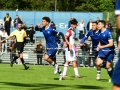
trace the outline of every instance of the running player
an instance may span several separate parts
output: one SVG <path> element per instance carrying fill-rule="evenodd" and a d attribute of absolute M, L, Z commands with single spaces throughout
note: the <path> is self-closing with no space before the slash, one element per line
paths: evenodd
<path fill-rule="evenodd" d="M 62 75 L 63 77 L 62 72 L 59 68 L 58 64 L 56 62 L 56 53 L 58 49 L 58 47 L 56 39 L 56 35 L 58 35 L 62 36 L 63 41 L 65 42 L 65 39 L 64 34 L 55 30 L 50 26 L 49 27 L 50 19 L 49 17 L 43 17 L 42 20 L 42 26 L 44 27 L 40 27 L 39 23 L 36 28 L 37 29 L 41 31 L 39 32 L 43 32 L 44 38 L 45 36 L 46 44 L 47 51 L 44 57 L 45 60 L 54 66 L 54 74 L 58 73 L 59 75 L 60 73 L 60 77 L 59 80 L 62 80 Z"/>
<path fill-rule="evenodd" d="M 112 77 L 112 81 L 114 85 L 113 84 L 113 89 L 111 90 L 120 90 L 120 37 L 119 35 L 119 40 L 118 47 L 119 51 L 118 58 L 118 63 L 117 61 L 116 65 L 114 69 L 114 72 Z M 117 0 L 116 3 L 116 8 L 115 13 L 117 16 L 117 29 L 120 36 L 120 0 Z"/>
<path fill-rule="evenodd" d="M 72 19 L 71 22 L 71 26 L 67 31 L 66 36 L 65 34 L 66 42 L 66 47 L 68 44 L 68 48 L 67 46 L 65 50 L 66 61 L 64 65 L 63 76 L 64 78 L 66 75 L 67 69 L 70 61 L 71 63 L 72 61 L 73 69 L 74 67 L 75 76 L 76 78 L 80 78 L 82 77 L 78 74 L 78 70 L 76 62 L 76 56 L 74 48 L 75 41 L 74 43 L 75 35 L 75 31 L 74 30 L 76 29 L 77 23 L 78 23 L 76 19 Z"/>
<path fill-rule="evenodd" d="M 98 52 L 96 49 L 97 49 L 97 46 L 99 42 L 99 36 L 101 32 L 97 27 L 98 27 L 98 23 L 96 22 L 92 22 L 92 29 L 88 31 L 89 32 L 85 35 L 86 36 L 82 38 L 80 42 L 80 46 L 83 46 L 86 39 L 90 36 L 92 41 L 92 49 L 94 53 L 95 57 L 95 60 L 97 60 Z M 99 70 L 98 68 L 97 70 L 97 75 L 96 80 L 99 80 L 100 79 L 99 75 L 100 75 L 101 69 Z M 106 62 L 104 62 L 101 67 L 105 68 L 104 67 L 106 66 L 105 63 Z"/>
<path fill-rule="evenodd" d="M 5 42 L 3 41 L 7 40 L 13 36 L 16 36 L 16 42 L 15 46 L 18 52 L 18 55 L 13 58 L 15 59 L 11 60 L 11 68 L 13 66 L 13 62 L 17 60 L 16 59 L 20 58 L 21 61 L 26 71 L 29 67 L 28 65 L 27 67 L 24 61 L 23 56 L 24 42 L 24 38 L 27 36 L 25 31 L 22 29 L 21 30 L 22 26 L 21 23 L 18 23 L 18 29 L 17 29 L 10 34 L 11 35 L 7 37 L 3 40 L 0 42 Z"/>
<path fill-rule="evenodd" d="M 105 28 L 106 24 L 107 23 L 103 20 L 100 20 L 98 24 L 98 29 L 102 31 L 101 32 L 99 36 L 99 43 L 97 48 L 98 52 L 99 50 L 96 64 L 98 69 L 100 70 L 101 66 L 104 61 L 106 61 L 106 68 L 110 77 L 110 79 L 113 73 L 112 63 L 114 58 L 115 53 L 114 49 L 115 49 L 112 35 L 110 30 L 109 30 Z M 99 80 L 100 78 L 100 74 L 98 74 Z"/>

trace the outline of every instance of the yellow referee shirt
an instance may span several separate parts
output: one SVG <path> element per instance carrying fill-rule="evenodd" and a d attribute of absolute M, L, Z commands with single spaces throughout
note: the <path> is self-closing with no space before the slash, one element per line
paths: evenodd
<path fill-rule="evenodd" d="M 23 29 L 20 30 L 22 31 L 17 30 L 13 31 L 10 35 L 12 38 L 12 36 L 16 36 L 17 42 L 24 42 L 24 37 L 27 36 L 25 30 Z"/>

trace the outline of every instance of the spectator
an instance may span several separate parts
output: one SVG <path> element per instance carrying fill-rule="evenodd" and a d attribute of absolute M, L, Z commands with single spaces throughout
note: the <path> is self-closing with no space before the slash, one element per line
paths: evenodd
<path fill-rule="evenodd" d="M 84 20 L 81 20 L 78 24 L 78 26 L 77 29 L 78 27 L 79 39 L 82 39 L 84 36 L 85 27 Z"/>
<path fill-rule="evenodd" d="M 6 17 L 4 17 L 4 23 L 5 29 L 8 35 L 10 35 L 10 31 L 11 23 L 12 20 L 10 16 L 9 17 L 9 12 L 8 14 L 7 12 Z"/>
<path fill-rule="evenodd" d="M 96 22 L 99 23 L 100 19 L 98 16 Z"/>
<path fill-rule="evenodd" d="M 1 54 L 8 52 L 7 51 L 7 41 L 6 39 L 3 43 L 2 41 L 2 50 Z M 8 35 L 6 31 L 4 29 L 1 36 L 1 40 L 4 40 L 7 36 L 8 38 Z"/>
<path fill-rule="evenodd" d="M 33 42 L 33 37 L 35 33 L 34 29 L 33 24 L 31 24 L 27 31 L 28 33 L 28 35 L 30 39 L 31 45 Z"/>
<path fill-rule="evenodd" d="M 111 23 L 107 17 L 106 26 L 106 28 L 110 30 L 112 33 L 113 28 L 111 27 L 113 27 Z"/>
<path fill-rule="evenodd" d="M 18 15 L 16 15 L 16 17 L 13 22 L 14 24 L 14 28 L 18 28 L 18 23 L 19 23 L 23 24 L 22 23 L 21 17 L 20 19 Z"/>
<path fill-rule="evenodd" d="M 2 23 L 1 25 L 0 23 L 0 31 L 1 31 L 5 30 Z"/>
<path fill-rule="evenodd" d="M 50 26 L 54 29 L 56 30 L 56 26 L 54 22 L 52 21 Z"/>
<path fill-rule="evenodd" d="M 26 23 L 24 22 L 22 25 L 22 29 L 24 29 L 27 35 L 28 36 Z M 26 38 L 24 38 L 24 45 L 26 45 Z"/>
<path fill-rule="evenodd" d="M 92 20 L 91 18 L 87 25 L 87 30 L 90 31 L 88 30 L 92 29 Z"/>
<path fill-rule="evenodd" d="M 16 52 L 15 43 L 14 39 L 12 39 L 9 46 L 10 52 L 10 59 L 12 62 L 15 56 L 16 56 Z M 18 63 L 16 61 L 12 63 Z"/>
<path fill-rule="evenodd" d="M 42 44 L 42 42 L 40 40 L 39 42 L 35 47 L 37 55 L 37 63 L 38 65 L 42 65 L 42 59 L 45 48 Z"/>
<path fill-rule="evenodd" d="M 71 17 L 69 22 L 68 23 L 68 28 L 72 27 L 71 26 L 71 20 L 74 18 Z"/>
<path fill-rule="evenodd" d="M 89 45 L 86 43 L 84 43 L 84 46 L 81 46 L 83 58 L 83 66 L 84 68 L 86 66 L 85 57 L 87 62 L 88 60 L 89 52 L 88 54 L 89 49 Z"/>

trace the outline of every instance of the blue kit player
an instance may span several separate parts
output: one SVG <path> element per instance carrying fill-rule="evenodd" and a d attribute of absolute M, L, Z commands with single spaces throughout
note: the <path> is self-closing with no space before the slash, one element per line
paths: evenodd
<path fill-rule="evenodd" d="M 101 32 L 99 36 L 99 43 L 97 49 L 99 51 L 98 54 L 96 65 L 99 70 L 100 70 L 100 68 L 103 62 L 106 61 L 106 68 L 111 79 L 113 73 L 113 69 L 112 64 L 114 57 L 115 53 L 114 49 L 115 49 L 112 35 L 111 31 L 105 28 L 106 24 L 107 23 L 103 20 L 100 20 L 98 24 L 98 29 L 102 31 Z M 100 78 L 100 74 L 98 74 L 99 80 Z"/>
<path fill-rule="evenodd" d="M 57 41 L 56 40 L 56 36 L 58 35 L 62 36 L 63 41 L 65 42 L 65 39 L 64 34 L 55 30 L 50 26 L 49 27 L 50 19 L 49 17 L 43 17 L 42 20 L 42 26 L 44 27 L 40 27 L 39 23 L 36 27 L 36 31 L 37 29 L 40 30 L 41 33 L 42 31 L 46 41 L 46 45 L 47 51 L 44 57 L 45 60 L 54 66 L 54 74 L 58 73 L 59 75 L 60 73 L 60 77 L 59 80 L 62 80 L 63 77 L 62 72 L 59 68 L 57 63 L 56 62 L 56 53 L 58 49 Z"/>
<path fill-rule="evenodd" d="M 114 71 L 112 76 L 113 88 L 112 90 L 120 90 L 120 37 L 119 35 L 118 50 L 119 48 L 118 60 L 115 66 Z M 116 0 L 116 7 L 115 11 L 117 23 L 117 31 L 119 34 L 120 36 L 120 0 Z"/>
<path fill-rule="evenodd" d="M 100 30 L 99 31 L 97 27 L 98 23 L 96 22 L 92 22 L 92 29 L 88 31 L 88 32 L 85 36 L 85 37 L 81 39 L 80 44 L 80 46 L 83 46 L 86 39 L 90 36 L 92 41 L 92 49 L 94 53 L 95 57 L 95 60 L 97 60 L 98 53 L 97 49 L 96 51 L 99 41 L 99 36 L 101 31 Z M 97 74 L 100 74 L 101 70 L 98 69 L 97 72 Z M 99 77 L 96 77 L 97 80 L 99 80 Z M 102 63 L 105 64 L 105 63 L 106 62 Z M 95 63 L 94 61 L 93 63 Z M 103 67 L 103 66 L 102 65 L 102 67 Z"/>

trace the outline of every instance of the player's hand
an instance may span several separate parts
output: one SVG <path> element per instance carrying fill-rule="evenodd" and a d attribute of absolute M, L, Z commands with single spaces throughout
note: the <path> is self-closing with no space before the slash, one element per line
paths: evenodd
<path fill-rule="evenodd" d="M 1 43 L 4 41 L 2 40 L 0 42 Z"/>
<path fill-rule="evenodd" d="M 100 45 L 99 46 L 98 44 L 98 48 L 101 49 L 104 47 Z"/>
<path fill-rule="evenodd" d="M 118 43 L 118 48 L 120 51 L 120 40 Z"/>
<path fill-rule="evenodd" d="M 66 47 L 68 46 L 66 42 L 64 42 L 63 47 L 67 48 Z"/>
<path fill-rule="evenodd" d="M 40 24 L 37 24 L 38 27 L 40 27 Z"/>

